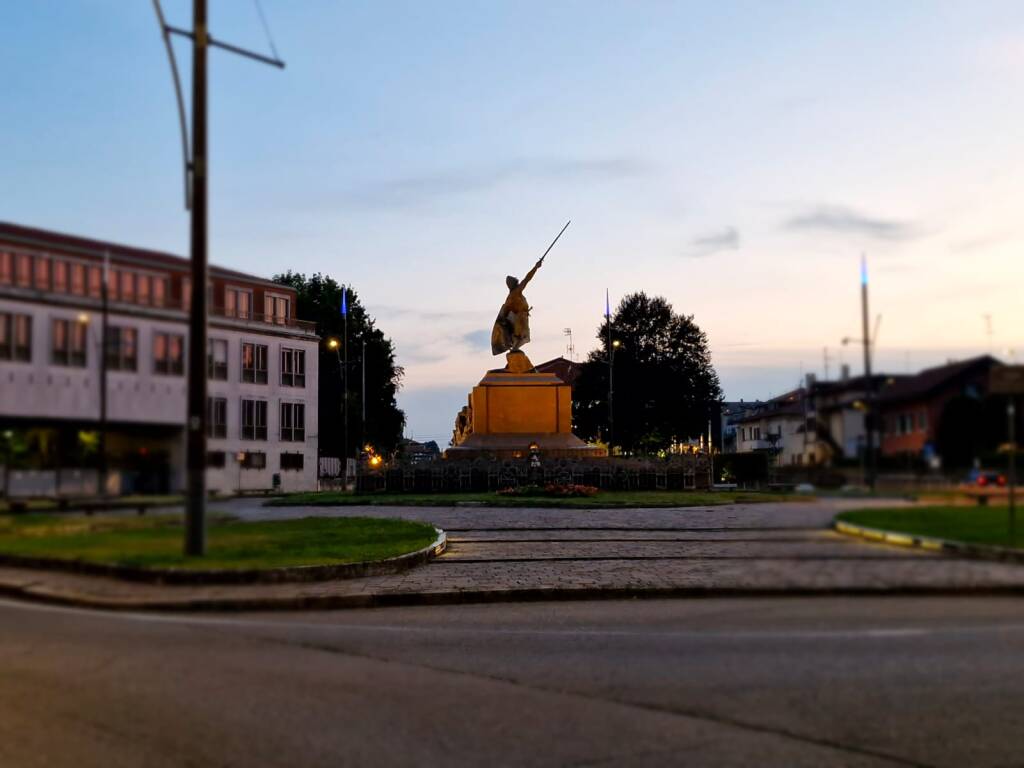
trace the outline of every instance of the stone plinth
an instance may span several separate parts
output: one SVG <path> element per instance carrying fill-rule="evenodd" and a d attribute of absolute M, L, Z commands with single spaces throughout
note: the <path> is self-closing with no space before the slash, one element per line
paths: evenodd
<path fill-rule="evenodd" d="M 464 416 L 465 426 L 461 430 L 457 428 L 454 445 L 445 453 L 454 458 L 469 458 L 492 455 L 502 458 L 526 457 L 531 443 L 538 444 L 542 455 L 552 457 L 585 457 L 606 456 L 605 449 L 588 445 L 571 433 L 571 387 L 553 374 L 523 371 L 519 354 L 510 356 L 509 367 L 503 370 L 489 372 L 473 390 Z"/>

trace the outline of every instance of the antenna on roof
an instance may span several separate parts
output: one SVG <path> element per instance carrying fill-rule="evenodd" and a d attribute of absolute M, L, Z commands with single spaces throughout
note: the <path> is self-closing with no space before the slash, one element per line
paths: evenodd
<path fill-rule="evenodd" d="M 563 333 L 568 339 L 566 350 L 567 352 L 568 358 L 571 362 L 575 362 L 575 349 L 572 336 L 572 329 L 568 327 L 563 329 Z"/>

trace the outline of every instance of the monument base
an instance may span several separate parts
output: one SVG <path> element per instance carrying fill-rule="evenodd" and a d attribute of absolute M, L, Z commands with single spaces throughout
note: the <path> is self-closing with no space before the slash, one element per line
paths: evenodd
<path fill-rule="evenodd" d="M 561 458 L 571 457 L 586 458 L 607 456 L 606 449 L 588 444 L 573 434 L 571 428 L 571 387 L 553 374 L 536 372 L 520 350 L 508 354 L 508 366 L 504 369 L 489 371 L 471 393 L 468 404 L 458 416 L 452 446 L 444 454 L 451 458 L 524 458 L 530 455 L 532 444 L 544 457 Z"/>

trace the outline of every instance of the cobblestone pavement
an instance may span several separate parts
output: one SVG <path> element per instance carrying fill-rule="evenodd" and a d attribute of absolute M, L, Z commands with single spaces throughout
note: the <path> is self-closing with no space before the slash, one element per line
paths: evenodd
<path fill-rule="evenodd" d="M 837 501 L 722 506 L 675 509 L 583 510 L 411 507 L 269 508 L 250 500 L 225 504 L 226 510 L 246 520 L 292 518 L 314 515 L 400 517 L 432 522 L 449 532 L 449 551 L 428 565 L 395 575 L 304 584 L 193 586 L 161 586 L 26 569 L 0 568 L 0 590 L 43 598 L 130 607 L 228 607 L 233 601 L 244 607 L 303 605 L 369 605 L 413 600 L 433 601 L 589 596 L 597 589 L 620 595 L 629 591 L 686 594 L 754 592 L 845 593 L 900 591 L 1024 591 L 1024 566 L 961 559 L 917 550 L 874 544 L 838 535 L 828 527 L 835 514 L 850 503 Z"/>

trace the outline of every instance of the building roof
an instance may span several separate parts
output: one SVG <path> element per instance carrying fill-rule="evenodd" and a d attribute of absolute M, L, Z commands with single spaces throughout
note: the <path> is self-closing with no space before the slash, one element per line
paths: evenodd
<path fill-rule="evenodd" d="M 915 375 L 902 377 L 881 392 L 880 401 L 885 402 L 895 402 L 928 397 L 937 391 L 953 383 L 962 377 L 975 373 L 986 371 L 1000 362 L 989 354 L 965 360 L 925 369 Z"/>
<path fill-rule="evenodd" d="M 87 256 L 101 260 L 108 253 L 111 259 L 120 262 L 134 262 L 151 265 L 158 264 L 185 272 L 191 269 L 191 260 L 174 254 L 77 236 L 0 221 L 0 241 L 24 246 L 28 248 L 57 251 L 70 255 Z M 209 269 L 210 276 L 243 279 L 250 282 L 261 283 L 279 290 L 294 291 L 290 286 L 282 286 L 266 278 L 211 265 Z"/>
<path fill-rule="evenodd" d="M 755 422 L 764 419 L 794 417 L 805 418 L 804 389 L 800 388 L 785 393 L 760 404 L 759 408 L 733 421 L 735 424 Z"/>
<path fill-rule="evenodd" d="M 566 384 L 573 385 L 580 375 L 582 368 L 582 364 L 560 356 L 535 366 L 536 371 L 542 373 L 553 373 Z"/>

